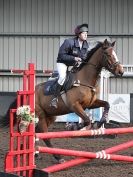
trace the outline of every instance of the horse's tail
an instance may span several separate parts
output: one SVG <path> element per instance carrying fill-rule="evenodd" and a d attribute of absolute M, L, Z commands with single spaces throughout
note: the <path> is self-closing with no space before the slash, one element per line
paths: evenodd
<path fill-rule="evenodd" d="M 0 127 L 9 127 L 10 121 L 10 109 L 16 109 L 17 107 L 17 98 L 15 98 L 15 99 L 10 105 L 8 109 L 6 114 L 5 115 L 0 117 Z M 14 126 L 16 122 L 16 119 L 14 119 L 13 123 L 14 121 Z M 15 115 L 14 118 L 16 117 Z"/>

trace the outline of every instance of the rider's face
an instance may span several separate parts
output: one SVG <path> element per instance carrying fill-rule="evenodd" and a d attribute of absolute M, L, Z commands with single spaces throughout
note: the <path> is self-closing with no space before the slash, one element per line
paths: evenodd
<path fill-rule="evenodd" d="M 79 34 L 79 38 L 82 42 L 83 41 L 87 40 L 87 34 L 89 33 L 85 32 L 83 32 Z"/>

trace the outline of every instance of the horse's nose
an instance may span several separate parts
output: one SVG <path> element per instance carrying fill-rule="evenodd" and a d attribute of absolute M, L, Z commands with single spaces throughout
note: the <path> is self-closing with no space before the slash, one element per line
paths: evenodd
<path fill-rule="evenodd" d="M 120 63 L 120 67 L 119 74 L 121 76 L 123 76 L 124 72 L 123 64 L 122 66 Z"/>

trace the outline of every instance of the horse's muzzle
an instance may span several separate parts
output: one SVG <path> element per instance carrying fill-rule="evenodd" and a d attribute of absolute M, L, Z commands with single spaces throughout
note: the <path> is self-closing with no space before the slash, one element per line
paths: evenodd
<path fill-rule="evenodd" d="M 116 75 L 120 77 L 122 77 L 124 73 L 124 69 L 122 65 L 120 64 L 119 63 L 116 69 Z"/>
<path fill-rule="evenodd" d="M 121 77 L 123 76 L 124 72 L 125 71 L 121 72 L 120 72 L 116 74 L 116 76 Z"/>
<path fill-rule="evenodd" d="M 123 77 L 124 71 L 120 74 L 122 78 L 122 75 Z"/>

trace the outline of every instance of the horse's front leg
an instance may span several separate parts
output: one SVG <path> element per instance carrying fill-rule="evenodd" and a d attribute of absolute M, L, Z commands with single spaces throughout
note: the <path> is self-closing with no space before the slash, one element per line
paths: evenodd
<path fill-rule="evenodd" d="M 84 110 L 82 106 L 79 102 L 78 102 L 74 103 L 74 104 L 72 108 L 73 112 L 75 112 L 81 119 L 82 117 L 83 123 L 79 124 L 78 130 L 79 129 L 80 129 L 86 126 L 87 126 L 87 129 L 90 129 L 91 127 L 91 121 L 89 117 L 85 111 Z"/>
<path fill-rule="evenodd" d="M 110 107 L 109 103 L 106 101 L 102 101 L 104 100 L 97 99 L 90 108 L 91 109 L 97 108 L 104 107 L 104 110 L 101 118 L 99 123 L 98 124 L 98 128 L 100 128 L 103 124 L 107 122 L 108 114 Z"/>

